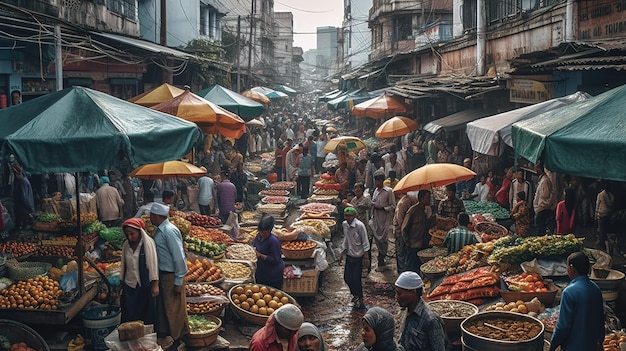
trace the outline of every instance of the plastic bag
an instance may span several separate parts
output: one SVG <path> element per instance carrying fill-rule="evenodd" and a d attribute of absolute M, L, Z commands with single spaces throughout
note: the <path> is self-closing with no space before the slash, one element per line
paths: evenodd
<path fill-rule="evenodd" d="M 63 291 L 71 291 L 77 288 L 78 272 L 76 271 L 72 271 L 74 272 L 67 273 L 62 276 L 60 280 L 60 286 Z"/>
<path fill-rule="evenodd" d="M 227 220 L 226 225 L 231 227 L 231 238 L 238 239 L 242 239 L 244 238 L 240 238 L 240 228 L 238 220 L 238 216 L 237 213 L 231 211 Z"/>
<path fill-rule="evenodd" d="M 104 339 L 106 346 L 114 351 L 151 350 L 163 350 L 157 343 L 157 334 L 153 333 L 154 325 L 144 325 L 144 330 L 146 334 L 144 337 L 132 340 L 124 341 L 119 341 L 119 333 L 117 328 L 107 336 Z"/>
<path fill-rule="evenodd" d="M 530 261 L 524 262 L 523 261 L 520 265 L 524 272 L 529 273 L 537 273 L 543 276 L 567 276 L 567 266 L 566 261 L 562 259 L 558 261 L 542 259 L 536 259 L 536 258 Z"/>

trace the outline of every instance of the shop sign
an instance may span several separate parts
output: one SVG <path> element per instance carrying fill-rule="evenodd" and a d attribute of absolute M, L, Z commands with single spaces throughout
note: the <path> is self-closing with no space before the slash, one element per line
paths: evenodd
<path fill-rule="evenodd" d="M 598 2 L 593 0 L 587 0 L 578 2 L 578 27 L 578 39 L 582 40 L 623 37 L 626 33 L 626 0 L 619 0 Z"/>
<path fill-rule="evenodd" d="M 515 79 L 511 81 L 509 88 L 510 96 L 510 102 L 533 104 L 549 100 L 554 98 L 554 93 L 552 84 L 533 80 L 519 79 Z"/>

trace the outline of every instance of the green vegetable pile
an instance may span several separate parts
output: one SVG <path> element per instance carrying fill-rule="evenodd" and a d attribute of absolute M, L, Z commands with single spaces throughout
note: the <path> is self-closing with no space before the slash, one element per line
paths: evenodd
<path fill-rule="evenodd" d="M 38 221 L 48 223 L 57 222 L 61 219 L 59 215 L 52 213 L 41 213 L 38 217 L 37 219 Z"/>
<path fill-rule="evenodd" d="M 103 230 L 107 229 L 105 225 L 101 222 L 97 220 L 86 226 L 83 230 L 84 234 L 98 233 Z"/>
<path fill-rule="evenodd" d="M 190 332 L 192 334 L 206 334 L 212 332 L 216 330 L 218 325 L 213 321 L 203 317 L 199 315 L 189 315 L 188 317 Z"/>
<path fill-rule="evenodd" d="M 118 248 L 122 248 L 121 247 L 125 239 L 125 235 L 120 227 L 114 227 L 110 228 L 105 228 L 99 231 L 99 234 L 101 238 Z"/>
<path fill-rule="evenodd" d="M 488 264 L 497 264 L 502 263 L 517 264 L 537 258 L 550 258 L 565 257 L 570 254 L 582 250 L 584 238 L 577 238 L 572 234 L 567 235 L 549 235 L 536 237 L 522 238 L 514 236 L 508 236 L 497 240 L 494 244 L 494 249 L 488 259 Z"/>
<path fill-rule="evenodd" d="M 496 202 L 483 202 L 467 200 L 463 201 L 466 211 L 469 215 L 475 214 L 479 214 L 490 213 L 497 219 L 504 219 L 509 218 L 510 214 L 509 211 L 502 207 Z"/>

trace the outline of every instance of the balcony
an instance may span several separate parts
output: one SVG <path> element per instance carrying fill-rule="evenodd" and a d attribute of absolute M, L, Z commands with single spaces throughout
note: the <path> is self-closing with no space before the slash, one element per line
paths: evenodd
<path fill-rule="evenodd" d="M 59 17 L 59 8 L 52 4 L 50 0 L 5 0 L 3 2 L 29 10 L 41 13 L 55 17 Z"/>
<path fill-rule="evenodd" d="M 373 6 L 369 9 L 369 22 L 381 16 L 402 11 L 407 12 L 416 12 L 421 9 L 422 1 L 412 0 L 375 0 Z"/>
<path fill-rule="evenodd" d="M 452 39 L 452 24 L 447 22 L 442 22 L 440 23 L 435 23 L 424 29 L 415 39 L 415 48 L 418 49 L 423 47 L 428 46 L 432 43 L 444 42 Z"/>

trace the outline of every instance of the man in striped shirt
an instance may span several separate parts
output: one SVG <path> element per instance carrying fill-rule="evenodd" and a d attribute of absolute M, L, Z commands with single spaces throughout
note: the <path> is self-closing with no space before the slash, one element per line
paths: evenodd
<path fill-rule="evenodd" d="M 467 225 L 469 224 L 469 215 L 466 213 L 459 213 L 458 218 L 459 226 L 450 230 L 446 235 L 443 242 L 443 245 L 448 247 L 448 252 L 449 254 L 460 251 L 464 246 L 472 244 L 479 242 L 478 241 L 474 233 L 468 229 Z"/>

